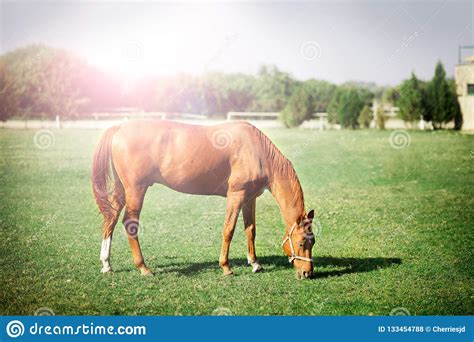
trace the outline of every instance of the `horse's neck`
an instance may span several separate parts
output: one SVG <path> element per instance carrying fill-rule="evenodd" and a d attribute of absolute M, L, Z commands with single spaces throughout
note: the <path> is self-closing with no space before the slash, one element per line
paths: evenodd
<path fill-rule="evenodd" d="M 296 222 L 303 217 L 305 213 L 303 193 L 299 182 L 297 178 L 293 179 L 290 177 L 276 173 L 272 178 L 271 191 L 279 206 L 281 211 L 287 228 L 292 226 Z"/>
<path fill-rule="evenodd" d="M 291 163 L 279 150 L 271 141 L 268 137 L 259 130 L 254 128 L 255 133 L 267 158 L 267 162 L 269 173 L 268 175 L 270 180 L 269 187 L 279 206 L 286 224 L 287 229 L 300 219 L 305 213 L 303 193 L 296 173 Z"/>

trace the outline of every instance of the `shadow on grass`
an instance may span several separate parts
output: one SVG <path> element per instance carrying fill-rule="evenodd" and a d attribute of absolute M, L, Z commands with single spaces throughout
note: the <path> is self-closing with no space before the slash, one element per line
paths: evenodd
<path fill-rule="evenodd" d="M 400 258 L 385 258 L 381 257 L 373 258 L 341 258 L 326 256 L 315 257 L 314 268 L 315 273 L 314 278 L 324 278 L 334 276 L 340 276 L 353 273 L 363 273 L 398 265 L 402 262 Z M 172 273 L 176 272 L 182 275 L 190 276 L 205 270 L 215 269 L 219 268 L 217 260 L 212 262 L 184 263 L 174 263 L 163 266 L 162 272 L 167 273 Z M 258 258 L 259 263 L 265 268 L 265 266 L 272 266 L 270 270 L 281 269 L 289 269 L 293 267 L 288 262 L 288 258 L 284 256 L 274 256 L 263 256 Z M 247 265 L 247 260 L 243 258 L 230 259 L 230 265 L 238 267 Z M 326 269 L 336 268 L 336 270 L 323 270 Z"/>

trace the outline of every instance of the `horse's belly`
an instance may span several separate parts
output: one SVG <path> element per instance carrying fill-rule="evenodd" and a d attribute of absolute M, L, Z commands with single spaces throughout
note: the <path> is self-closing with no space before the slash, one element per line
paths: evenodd
<path fill-rule="evenodd" d="M 219 184 L 204 182 L 188 182 L 190 183 L 166 184 L 164 184 L 173 189 L 183 193 L 199 195 L 211 195 L 226 196 L 227 192 L 227 188 L 228 188 L 226 184 Z"/>
<path fill-rule="evenodd" d="M 157 182 L 177 191 L 190 194 L 205 195 L 215 195 L 226 196 L 228 187 L 228 170 L 216 168 L 193 168 L 189 165 L 173 169 L 165 173 L 160 174 L 157 180 Z"/>

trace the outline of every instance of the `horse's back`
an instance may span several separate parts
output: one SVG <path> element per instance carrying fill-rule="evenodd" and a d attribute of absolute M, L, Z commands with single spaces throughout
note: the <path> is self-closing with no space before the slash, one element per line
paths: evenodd
<path fill-rule="evenodd" d="M 210 126 L 200 126 L 167 121 L 149 120 L 134 120 L 121 125 L 113 141 L 113 156 L 115 167 L 122 170 L 117 171 L 135 183 L 139 182 L 149 185 L 156 183 L 161 183 L 178 191 L 189 193 L 226 195 L 229 186 L 244 186 L 249 182 L 255 183 L 264 173 L 263 157 L 255 133 L 256 128 L 244 122 L 227 123 Z"/>

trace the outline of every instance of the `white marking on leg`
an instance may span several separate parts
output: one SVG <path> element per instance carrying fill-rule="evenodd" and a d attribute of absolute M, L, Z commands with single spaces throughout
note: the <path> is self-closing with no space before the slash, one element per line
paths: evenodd
<path fill-rule="evenodd" d="M 109 262 L 111 249 L 111 237 L 110 235 L 107 239 L 103 239 L 101 247 L 100 259 L 102 263 L 102 268 L 101 272 L 104 273 L 109 272 L 111 271 L 111 267 Z"/>
<path fill-rule="evenodd" d="M 257 262 L 253 262 L 255 263 L 251 263 L 252 267 L 252 272 L 255 273 L 262 271 L 263 269 L 259 263 Z"/>
<path fill-rule="evenodd" d="M 252 272 L 255 273 L 256 273 L 263 270 L 262 266 L 256 261 L 254 263 L 248 255 L 247 257 L 248 265 L 251 265 L 252 267 Z"/>

